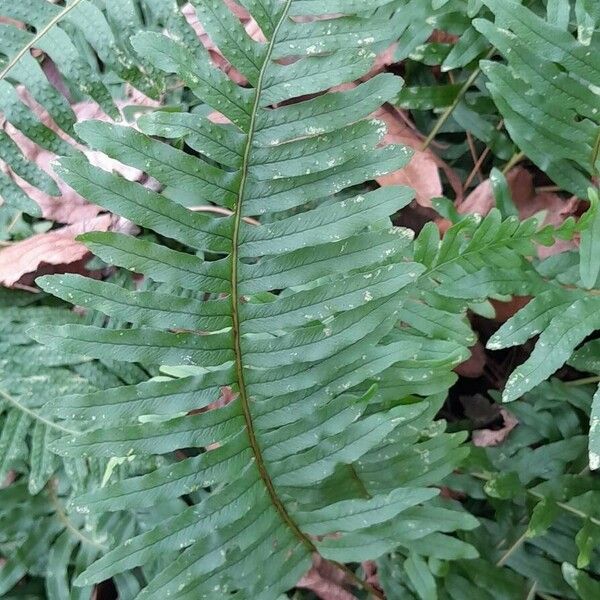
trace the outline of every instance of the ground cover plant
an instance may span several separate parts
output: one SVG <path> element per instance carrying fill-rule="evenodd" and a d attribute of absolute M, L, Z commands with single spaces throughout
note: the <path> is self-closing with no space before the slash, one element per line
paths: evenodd
<path fill-rule="evenodd" d="M 347 599 L 595 599 L 600 597 L 600 391 L 600 197 L 600 4 L 584 0 L 28 0 L 0 0 L 0 285 L 0 597 L 12 598 Z"/>

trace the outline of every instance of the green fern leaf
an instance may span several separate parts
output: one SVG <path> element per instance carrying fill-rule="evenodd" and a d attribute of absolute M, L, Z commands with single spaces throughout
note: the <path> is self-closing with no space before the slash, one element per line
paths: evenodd
<path fill-rule="evenodd" d="M 87 358 L 63 352 L 48 353 L 47 349 L 32 343 L 24 331 L 34 324 L 79 322 L 83 319 L 70 311 L 52 306 L 26 306 L 27 299 L 14 292 L 6 291 L 6 301 L 13 306 L 3 308 L 0 318 L 0 346 L 3 350 L 3 358 L 0 364 L 0 466 L 5 481 L 8 469 L 10 484 L 0 490 L 0 554 L 7 559 L 0 572 L 0 594 L 7 597 L 23 592 L 19 581 L 26 576 L 40 583 L 48 598 L 84 598 L 92 593 L 91 587 L 74 588 L 71 580 L 106 550 L 107 541 L 123 539 L 136 525 L 135 515 L 83 516 L 67 509 L 65 505 L 72 496 L 100 486 L 107 464 L 97 460 L 61 459 L 49 449 L 60 435 L 78 432 L 77 423 L 55 422 L 45 405 L 48 398 L 71 392 L 96 391 L 101 387 L 121 384 L 121 380 L 99 363 L 93 363 Z M 111 470 L 112 477 L 118 480 L 124 475 L 152 471 L 156 465 L 129 460 Z M 28 299 L 32 305 L 40 299 L 40 295 Z M 127 381 L 124 370 L 114 369 Z"/>
<path fill-rule="evenodd" d="M 49 450 L 49 444 L 60 435 L 57 431 L 65 432 L 61 425 L 55 423 L 43 414 L 42 406 L 47 399 L 47 394 L 60 389 L 75 392 L 78 388 L 93 389 L 76 373 L 61 367 L 65 364 L 76 364 L 86 359 L 58 352 L 52 357 L 44 357 L 41 346 L 28 343 L 25 331 L 33 323 L 53 322 L 74 320 L 74 315 L 60 309 L 33 308 L 5 309 L 1 318 L 0 344 L 6 353 L 0 367 L 3 382 L 0 391 L 0 477 L 5 478 L 9 469 L 29 475 L 29 493 L 36 494 L 44 487 L 59 466 L 56 458 Z"/>
<path fill-rule="evenodd" d="M 585 297 L 574 300 L 563 312 L 556 315 L 542 333 L 530 358 L 522 365 L 515 370 L 508 380 L 502 397 L 506 402 L 516 399 L 549 377 L 569 359 L 575 349 L 587 336 L 600 327 L 600 322 L 598 310 L 600 306 L 598 299 L 594 297 Z"/>
<path fill-rule="evenodd" d="M 560 314 L 571 305 L 576 296 L 561 288 L 555 288 L 545 291 L 535 297 L 521 310 L 504 324 L 489 340 L 487 345 L 489 349 L 495 350 L 524 344 L 528 340 L 544 331 L 556 316 Z"/>
<path fill-rule="evenodd" d="M 585 288 L 590 289 L 594 287 L 600 273 L 600 199 L 596 190 L 590 190 L 590 198 L 591 206 L 588 212 L 582 217 L 581 221 L 589 221 L 588 225 L 583 227 L 580 238 L 580 271 L 582 284 Z"/>
<path fill-rule="evenodd" d="M 73 146 L 56 133 L 61 131 L 76 139 L 74 125 L 76 118 L 70 106 L 70 100 L 51 83 L 44 72 L 44 62 L 52 62 L 64 80 L 66 94 L 93 99 L 112 119 L 119 116 L 103 73 L 96 63 L 101 62 L 104 72 L 113 74 L 122 81 L 128 82 L 152 97 L 157 97 L 164 87 L 164 78 L 135 55 L 127 38 L 144 27 L 137 13 L 138 8 L 129 0 L 121 3 L 117 11 L 115 3 L 106 3 L 105 11 L 89 0 L 72 0 L 64 6 L 45 0 L 25 0 L 21 3 L 1 0 L 0 14 L 11 21 L 0 23 L 0 50 L 6 58 L 0 62 L 0 107 L 6 120 L 30 141 L 53 153 L 66 154 L 73 152 Z M 24 158 L 20 150 L 8 134 L 0 135 L 0 157 L 13 172 L 38 189 L 52 196 L 59 196 L 59 190 L 51 178 Z M 0 176 L 0 193 L 8 206 L 36 215 L 40 209 L 9 176 Z M 164 21 L 174 25 L 174 15 L 180 15 L 170 0 L 159 0 L 155 5 L 155 26 Z M 19 85 L 47 112 L 53 123 L 52 128 L 42 122 L 40 115 L 16 90 Z M 31 55 L 31 50 L 43 51 L 43 56 L 39 62 Z"/>
<path fill-rule="evenodd" d="M 496 17 L 496 25 L 484 19 L 475 19 L 474 25 L 507 59 L 507 65 L 491 62 L 483 62 L 481 67 L 490 80 L 488 86 L 512 137 L 522 151 L 563 188 L 584 197 L 592 175 L 596 172 L 598 156 L 595 151 L 600 127 L 600 114 L 598 107 L 600 84 L 600 66 L 597 41 L 584 35 L 587 45 L 576 40 L 564 27 L 548 22 L 514 0 L 482 0 Z"/>
<path fill-rule="evenodd" d="M 210 64 L 205 48 L 151 32 L 135 35 L 132 46 L 158 68 L 178 75 L 199 99 L 232 122 L 218 126 L 199 115 L 160 112 L 140 118 L 141 131 L 89 121 L 76 129 L 91 147 L 144 171 L 161 184 L 159 193 L 93 167 L 78 155 L 61 160 L 61 177 L 82 195 L 166 238 L 139 239 L 120 234 L 88 234 L 81 239 L 102 259 L 168 285 L 170 292 L 121 290 L 112 284 L 71 276 L 44 277 L 39 284 L 56 295 L 119 317 L 132 325 L 113 329 L 75 324 L 34 328 L 35 339 L 92 358 L 188 367 L 181 378 L 167 377 L 103 392 L 56 398 L 48 408 L 66 424 L 86 431 L 54 441 L 52 447 L 63 457 L 125 458 L 204 448 L 153 472 L 114 482 L 73 500 L 80 511 L 118 511 L 154 505 L 211 487 L 204 499 L 111 550 L 76 579 L 85 586 L 142 565 L 148 582 L 139 598 L 200 598 L 236 591 L 240 598 L 275 598 L 298 582 L 315 553 L 339 563 L 366 559 L 437 532 L 475 526 L 472 520 L 449 519 L 451 511 L 427 505 L 437 476 L 449 473 L 464 455 L 463 435 L 444 435 L 443 426 L 421 433 L 440 406 L 441 396 L 403 401 L 388 382 L 406 381 L 406 393 L 434 394 L 446 389 L 450 369 L 465 358 L 462 346 L 449 341 L 427 340 L 395 328 L 404 298 L 401 292 L 423 275 L 424 267 L 409 260 L 412 233 L 390 225 L 390 216 L 410 202 L 412 192 L 398 186 L 362 193 L 352 187 L 406 165 L 411 153 L 403 147 L 377 147 L 386 129 L 368 115 L 398 94 L 401 80 L 384 74 L 346 91 L 321 94 L 333 85 L 351 82 L 368 71 L 375 57 L 368 46 L 391 35 L 385 18 L 364 19 L 362 14 L 386 6 L 390 1 L 293 0 L 243 3 L 259 21 L 268 42 L 253 41 L 221 0 L 192 2 L 205 28 L 228 61 L 248 79 L 251 87 L 241 88 Z M 189 140 L 200 156 L 189 154 L 146 134 Z M 213 203 L 229 214 L 218 218 L 184 208 Z M 236 395 L 226 406 L 211 406 L 224 385 Z M 147 567 L 158 554 L 175 557 L 157 573 Z M 324 21 L 294 17 L 340 12 L 346 16 Z M 257 571 L 257 561 L 269 561 L 269 569 Z M 451 251 L 443 243 L 438 263 Z M 468 337 L 464 323 L 451 325 Z M 371 385 L 380 379 L 381 393 Z"/>
<path fill-rule="evenodd" d="M 563 576 L 567 582 L 577 593 L 582 600 L 592 600 L 600 591 L 600 584 L 583 571 L 577 569 L 572 565 L 566 562 L 562 566 Z"/>

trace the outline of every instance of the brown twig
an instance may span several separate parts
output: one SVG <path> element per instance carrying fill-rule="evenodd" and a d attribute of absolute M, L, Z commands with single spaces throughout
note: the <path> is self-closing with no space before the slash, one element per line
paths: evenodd
<path fill-rule="evenodd" d="M 468 177 L 466 179 L 463 188 L 464 192 L 469 188 L 473 180 L 477 174 L 484 162 L 490 154 L 491 150 L 491 146 L 487 146 L 483 152 L 474 166 Z M 500 131 L 504 125 L 504 121 L 502 118 L 496 127 L 496 131 Z"/>

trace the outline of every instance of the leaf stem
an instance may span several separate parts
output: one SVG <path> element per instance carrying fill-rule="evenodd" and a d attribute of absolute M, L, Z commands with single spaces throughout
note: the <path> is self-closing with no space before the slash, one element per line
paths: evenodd
<path fill-rule="evenodd" d="M 232 216 L 235 212 L 231 210 L 223 207 L 218 206 L 206 205 L 200 205 L 196 206 L 188 207 L 188 210 L 195 212 L 207 212 L 216 214 L 220 214 L 226 216 Z M 260 225 L 260 222 L 250 217 L 244 217 L 243 219 L 246 223 L 254 225 Z"/>
<path fill-rule="evenodd" d="M 318 550 L 309 537 L 304 534 L 292 518 L 279 497 L 266 467 L 260 446 L 256 437 L 244 375 L 243 354 L 241 347 L 241 332 L 238 305 L 239 300 L 238 283 L 238 248 L 241 226 L 243 220 L 242 209 L 250 162 L 250 156 L 264 78 L 271 57 L 278 32 L 286 18 L 293 0 L 287 0 L 272 34 L 258 78 L 255 89 L 255 100 L 248 129 L 247 140 L 240 169 L 241 175 L 237 201 L 235 209 L 232 242 L 231 304 L 232 312 L 232 333 L 235 358 L 235 366 L 239 387 L 239 396 L 249 441 L 261 479 L 265 486 L 270 499 L 281 518 L 310 552 L 318 554 Z M 329 561 L 346 573 L 353 583 L 378 599 L 383 600 L 384 596 L 369 583 L 361 579 L 346 565 L 333 561 Z"/>
<path fill-rule="evenodd" d="M 22 215 L 22 211 L 18 211 L 13 218 L 6 228 L 4 233 L 7 235 L 12 232 L 12 230 L 15 226 Z"/>
<path fill-rule="evenodd" d="M 51 421 L 43 417 L 38 413 L 30 409 L 23 405 L 17 400 L 2 389 L 0 389 L 0 396 L 10 404 L 25 414 L 49 427 L 70 435 L 79 435 L 79 431 L 69 429 Z"/>
<path fill-rule="evenodd" d="M 514 552 L 519 549 L 527 538 L 527 528 L 522 535 L 514 542 L 500 558 L 496 563 L 496 567 L 502 567 Z"/>
<path fill-rule="evenodd" d="M 600 376 L 592 376 L 583 378 L 566 382 L 565 383 L 566 386 L 577 386 L 600 382 Z"/>
<path fill-rule="evenodd" d="M 72 535 L 81 541 L 94 547 L 102 551 L 106 551 L 107 547 L 103 544 L 91 538 L 89 538 L 80 531 L 71 521 L 66 514 L 58 498 L 54 485 L 51 482 L 47 487 L 49 496 L 52 504 L 55 510 L 55 515 L 58 519 Z"/>
<path fill-rule="evenodd" d="M 241 332 L 239 311 L 238 270 L 238 248 L 241 228 L 244 196 L 248 177 L 251 150 L 265 74 L 272 55 L 277 34 L 289 11 L 292 0 L 287 0 L 275 27 L 260 70 L 255 88 L 255 97 L 249 125 L 242 163 L 240 170 L 241 175 L 234 215 L 232 242 L 231 300 L 232 320 L 232 337 L 235 359 L 235 366 L 239 390 L 239 396 L 245 423 L 245 428 L 259 474 L 273 505 L 283 521 L 311 552 L 317 552 L 316 548 L 312 542 L 299 528 L 287 511 L 276 491 L 265 463 L 260 446 L 256 437 L 245 380 L 243 357 L 241 346 Z"/>
<path fill-rule="evenodd" d="M 475 144 L 473 136 L 470 131 L 466 132 L 467 141 L 474 165 L 473 167 L 472 174 L 473 177 L 478 176 L 480 184 L 484 181 L 484 177 L 481 171 L 481 165 L 483 161 L 481 159 L 477 154 L 477 150 Z M 448 74 L 449 79 L 452 84 L 455 84 L 455 80 L 451 70 Z M 468 188 L 468 184 L 466 182 L 463 188 L 463 193 Z M 487 146 L 483 153 L 484 158 L 487 155 L 485 150 L 488 150 Z"/>
<path fill-rule="evenodd" d="M 481 67 L 477 66 L 475 70 L 471 74 L 460 89 L 456 97 L 450 106 L 447 107 L 438 120 L 432 130 L 423 143 L 421 150 L 423 151 L 427 149 L 460 103 L 464 96 L 474 83 L 481 73 Z M 488 52 L 484 58 L 486 60 L 492 57 L 496 50 L 493 46 Z"/>
<path fill-rule="evenodd" d="M 463 185 L 463 192 L 466 192 L 470 186 L 477 173 L 480 171 L 483 164 L 491 152 L 491 148 L 488 144 L 484 150 L 473 167 L 472 171 L 469 174 Z M 496 131 L 500 131 L 504 125 L 504 121 L 505 120 L 501 119 L 496 127 Z"/>
<path fill-rule="evenodd" d="M 476 80 L 481 72 L 480 61 L 478 65 L 459 91 L 454 101 L 444 112 L 439 119 L 431 132 L 426 139 L 421 149 L 423 151 L 427 149 L 463 98 L 466 93 Z M 492 46 L 482 60 L 489 60 L 496 53 L 497 49 L 496 47 Z M 530 6 L 534 2 L 531 0 L 525 2 L 525 6 Z M 599 143 L 598 150 L 600 153 L 600 135 L 599 133 L 598 145 Z"/>
<path fill-rule="evenodd" d="M 504 167 L 501 172 L 505 175 L 515 166 L 525 158 L 526 158 L 525 152 L 519 152 L 514 154 Z"/>
<path fill-rule="evenodd" d="M 80 4 L 82 0 L 73 0 L 73 2 L 67 6 L 46 24 L 22 49 L 14 56 L 0 72 L 0 80 L 3 80 L 24 55 L 61 20 L 78 5 Z"/>
<path fill-rule="evenodd" d="M 526 600 L 535 600 L 535 598 L 537 594 L 536 592 L 538 583 L 536 579 L 533 583 L 533 584 L 528 593 Z"/>

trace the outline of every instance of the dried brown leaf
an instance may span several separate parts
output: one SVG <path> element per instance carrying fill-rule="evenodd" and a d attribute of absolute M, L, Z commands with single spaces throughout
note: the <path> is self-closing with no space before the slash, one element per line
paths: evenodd
<path fill-rule="evenodd" d="M 314 559 L 313 566 L 307 574 L 298 582 L 297 586 L 311 591 L 323 600 L 355 600 L 355 597 L 343 587 L 346 578 L 344 573 L 339 568 L 317 556 Z"/>
<path fill-rule="evenodd" d="M 495 202 L 491 182 L 488 178 L 480 184 L 465 198 L 464 202 L 457 205 L 458 212 L 462 214 L 472 214 L 476 213 L 485 216 L 495 206 Z M 507 182 L 514 202 L 517 207 L 527 205 L 535 195 L 535 189 L 533 183 L 533 177 L 527 170 L 521 167 L 516 167 L 507 174 Z"/>
<path fill-rule="evenodd" d="M 364 80 L 369 79 L 373 77 L 377 74 L 384 71 L 387 67 L 395 63 L 394 57 L 397 47 L 397 43 L 393 43 L 387 48 L 376 56 L 374 63 L 371 69 L 367 75 L 362 79 Z"/>
<path fill-rule="evenodd" d="M 538 193 L 534 185 L 533 175 L 526 169 L 522 167 L 515 167 L 508 173 L 506 177 L 513 201 L 519 213 L 520 219 L 526 219 L 542 211 L 546 212 L 545 224 L 559 225 L 567 218 L 576 214 L 581 203 L 575 196 L 567 201 L 556 193 L 543 191 Z M 477 213 L 484 216 L 495 206 L 495 202 L 491 183 L 489 179 L 477 186 L 462 203 L 457 206 L 458 213 L 469 214 Z M 539 246 L 538 252 L 541 259 L 575 247 L 575 242 L 558 240 L 552 247 Z"/>
<path fill-rule="evenodd" d="M 504 408 L 500 408 L 500 413 L 503 418 L 504 422 L 503 426 L 497 430 L 488 429 L 474 430 L 472 436 L 472 441 L 475 446 L 484 447 L 496 446 L 502 443 L 507 438 L 509 434 L 519 423 L 515 416 Z"/>
<path fill-rule="evenodd" d="M 83 244 L 75 240 L 76 236 L 89 231 L 106 231 L 114 227 L 116 221 L 112 215 L 101 215 L 85 221 L 70 225 L 45 233 L 38 234 L 0 250 L 0 284 L 10 287 L 19 281 L 23 276 L 36 272 L 42 265 L 50 265 L 58 267 L 57 271 L 66 270 L 67 266 L 79 261 L 88 255 L 89 251 Z"/>
<path fill-rule="evenodd" d="M 552 192 L 544 192 L 540 193 L 536 193 L 527 205 L 518 205 L 519 213 L 522 218 L 527 218 L 541 211 L 546 211 L 546 216 L 544 222 L 545 225 L 560 226 L 568 217 L 577 215 L 582 203 L 578 198 L 574 196 L 567 200 Z M 543 259 L 562 252 L 576 248 L 576 242 L 571 240 L 556 240 L 552 246 L 538 246 L 538 256 Z"/>
<path fill-rule="evenodd" d="M 477 378 L 483 375 L 487 359 L 487 355 L 483 346 L 479 340 L 474 346 L 470 348 L 471 355 L 469 359 L 455 368 L 455 371 L 458 375 L 469 378 Z"/>
<path fill-rule="evenodd" d="M 362 562 L 362 566 L 366 581 L 373 586 L 380 589 L 380 586 L 378 576 L 378 570 L 377 563 L 374 561 L 371 560 Z"/>
<path fill-rule="evenodd" d="M 495 320 L 502 323 L 506 321 L 513 316 L 527 304 L 531 300 L 531 296 L 516 296 L 506 302 L 502 302 L 495 300 L 490 300 L 495 310 Z"/>
<path fill-rule="evenodd" d="M 434 43 L 453 44 L 457 43 L 460 38 L 456 35 L 443 31 L 444 30 L 435 29 L 432 33 L 427 42 Z"/>
<path fill-rule="evenodd" d="M 55 154 L 38 146 L 10 124 L 5 122 L 5 130 L 20 148 L 26 158 L 33 162 L 55 180 L 62 195 L 55 198 L 36 188 L 13 173 L 8 173 L 28 196 L 40 206 L 44 218 L 55 222 L 70 224 L 93 218 L 100 212 L 100 208 L 88 202 L 54 174 L 52 166 L 57 158 Z M 44 124 L 86 155 L 91 163 L 105 170 L 115 172 L 132 181 L 139 181 L 143 175 L 142 171 L 110 158 L 104 154 L 81 145 L 59 130 L 46 111 L 41 108 L 21 85 L 18 90 L 21 98 Z M 90 120 L 112 121 L 96 103 L 89 101 L 74 104 L 72 108 L 79 122 Z M 119 109 L 130 105 L 156 107 L 161 103 L 151 99 L 132 88 L 128 88 L 127 99 L 118 102 Z"/>
<path fill-rule="evenodd" d="M 423 137 L 414 127 L 403 112 L 387 105 L 373 114 L 375 118 L 381 119 L 386 123 L 388 131 L 383 140 L 383 145 L 402 144 L 408 146 L 414 150 L 414 155 L 406 167 L 377 179 L 378 183 L 383 186 L 390 185 L 406 185 L 411 187 L 415 190 L 417 203 L 425 207 L 432 208 L 431 199 L 442 195 L 443 188 L 439 170 L 443 170 L 456 193 L 458 198 L 462 199 L 462 187 L 460 181 L 452 169 L 429 148 L 422 151 Z"/>

